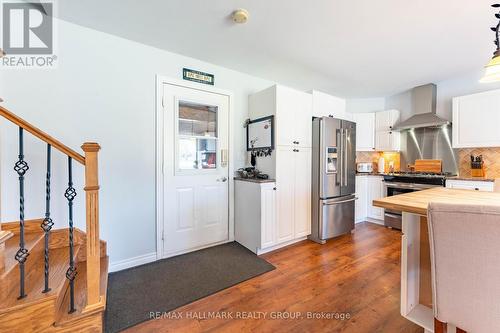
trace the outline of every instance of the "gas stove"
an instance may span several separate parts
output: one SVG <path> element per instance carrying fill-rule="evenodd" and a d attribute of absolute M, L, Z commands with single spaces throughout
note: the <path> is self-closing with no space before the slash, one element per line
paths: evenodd
<path fill-rule="evenodd" d="M 452 173 L 441 173 L 419 172 L 396 172 L 383 175 L 384 180 L 385 196 L 391 196 L 438 187 L 444 187 L 446 184 L 446 178 L 454 176 Z M 388 209 L 384 209 L 384 224 L 391 228 L 401 229 L 402 214 L 401 212 Z"/>

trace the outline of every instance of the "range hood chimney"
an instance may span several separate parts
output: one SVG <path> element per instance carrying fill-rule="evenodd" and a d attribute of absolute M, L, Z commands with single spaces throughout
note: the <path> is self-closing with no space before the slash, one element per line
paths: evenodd
<path fill-rule="evenodd" d="M 437 127 L 450 124 L 448 120 L 441 118 L 436 115 L 436 96 L 437 88 L 435 84 L 429 84 L 413 88 L 411 92 L 412 100 L 412 110 L 414 115 L 408 119 L 396 125 L 394 130 L 398 131 L 416 128 L 433 127 Z"/>

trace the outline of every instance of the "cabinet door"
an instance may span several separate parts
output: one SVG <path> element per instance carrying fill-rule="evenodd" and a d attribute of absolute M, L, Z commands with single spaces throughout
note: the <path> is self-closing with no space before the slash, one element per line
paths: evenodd
<path fill-rule="evenodd" d="M 491 147 L 500 146 L 500 132 L 497 127 L 500 122 L 500 89 L 466 96 L 457 97 L 453 99 L 453 125 L 452 129 L 453 135 L 453 148 L 459 148 L 484 147 Z"/>
<path fill-rule="evenodd" d="M 276 153 L 276 184 L 277 222 L 277 234 L 276 239 L 278 244 L 293 239 L 294 233 L 295 196 L 294 195 L 295 171 L 295 152 L 292 151 L 296 147 L 283 146 L 278 146 Z"/>
<path fill-rule="evenodd" d="M 311 170 L 312 148 L 297 148 L 298 152 L 295 152 L 295 195 L 294 199 L 295 215 L 295 238 L 299 238 L 311 234 Z"/>
<path fill-rule="evenodd" d="M 310 94 L 302 92 L 289 88 L 281 86 L 277 86 L 276 133 L 276 145 L 291 146 L 312 147 L 312 98 Z"/>
<path fill-rule="evenodd" d="M 384 212 L 383 208 L 376 207 L 372 205 L 373 200 L 378 199 L 384 197 L 383 188 L 382 177 L 370 176 L 368 178 L 368 217 L 376 219 L 383 220 Z"/>
<path fill-rule="evenodd" d="M 356 123 L 356 151 L 375 151 L 375 113 L 354 113 L 353 118 Z"/>
<path fill-rule="evenodd" d="M 376 134 L 376 150 L 379 151 L 387 151 L 391 150 L 391 136 L 388 131 L 377 131 Z"/>
<path fill-rule="evenodd" d="M 368 192 L 367 180 L 368 176 L 356 176 L 356 195 L 357 199 L 355 205 L 355 219 L 356 223 L 364 221 L 367 216 L 367 203 L 368 195 L 367 190 Z"/>
<path fill-rule="evenodd" d="M 277 146 L 292 146 L 294 141 L 297 141 L 295 133 L 297 108 L 300 108 L 300 104 L 303 104 L 297 96 L 299 92 L 290 88 L 282 86 L 276 86 L 276 117 L 275 121 L 276 128 L 275 137 Z"/>
<path fill-rule="evenodd" d="M 400 133 L 391 131 L 377 131 L 376 133 L 375 146 L 377 151 L 400 151 Z"/>
<path fill-rule="evenodd" d="M 376 130 L 377 131 L 390 131 L 399 120 L 399 114 L 400 114 L 398 110 L 388 110 L 384 111 L 376 112 L 375 118 Z"/>
<path fill-rule="evenodd" d="M 297 147 L 312 147 L 312 97 L 310 94 L 299 92 L 297 92 L 295 104 L 295 139 Z"/>
<path fill-rule="evenodd" d="M 263 184 L 261 188 L 261 249 L 272 246 L 276 243 L 276 192 L 274 183 L 267 184 Z"/>
<path fill-rule="evenodd" d="M 317 91 L 312 91 L 313 104 L 313 108 L 312 112 L 313 116 L 317 117 L 330 116 L 340 119 L 351 120 L 349 115 L 347 115 L 346 110 L 346 103 L 345 99 L 344 99 L 324 93 Z"/>

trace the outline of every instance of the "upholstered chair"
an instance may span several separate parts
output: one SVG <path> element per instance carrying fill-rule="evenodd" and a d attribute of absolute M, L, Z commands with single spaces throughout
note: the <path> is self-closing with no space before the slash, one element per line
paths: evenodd
<path fill-rule="evenodd" d="M 430 245 L 434 319 L 435 333 L 445 333 L 448 324 L 458 327 L 457 332 L 480 333 L 500 332 L 500 207 L 493 206 L 463 205 L 436 203 L 430 203 L 428 211 L 428 225 Z"/>

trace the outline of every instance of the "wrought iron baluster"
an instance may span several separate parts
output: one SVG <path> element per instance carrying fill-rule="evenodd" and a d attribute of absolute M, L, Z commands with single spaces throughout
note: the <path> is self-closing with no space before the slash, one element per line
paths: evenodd
<path fill-rule="evenodd" d="M 49 284 L 49 243 L 50 231 L 54 224 L 50 216 L 50 210 L 51 188 L 51 145 L 47 143 L 47 162 L 46 185 L 46 208 L 45 217 L 41 225 L 41 227 L 45 233 L 44 267 L 45 281 L 43 293 L 46 293 L 50 291 Z"/>
<path fill-rule="evenodd" d="M 74 254 L 73 226 L 73 201 L 76 196 L 76 191 L 73 187 L 72 170 L 72 158 L 68 156 L 68 187 L 65 192 L 64 196 L 68 200 L 69 218 L 69 267 L 66 273 L 66 276 L 69 281 L 70 287 L 70 306 L 69 313 L 72 313 L 76 311 L 74 303 L 74 281 L 76 277 L 77 273 L 73 258 Z"/>
<path fill-rule="evenodd" d="M 20 198 L 19 202 L 20 216 L 20 228 L 19 249 L 15 256 L 15 260 L 17 260 L 19 264 L 20 278 L 20 286 L 19 299 L 26 297 L 25 288 L 25 263 L 29 255 L 28 251 L 25 247 L 24 230 L 25 223 L 24 218 L 24 183 L 25 175 L 29 168 L 28 164 L 24 160 L 24 155 L 23 128 L 19 127 L 19 151 L 18 160 L 15 164 L 14 169 L 17 173 L 19 177 L 19 194 Z"/>

